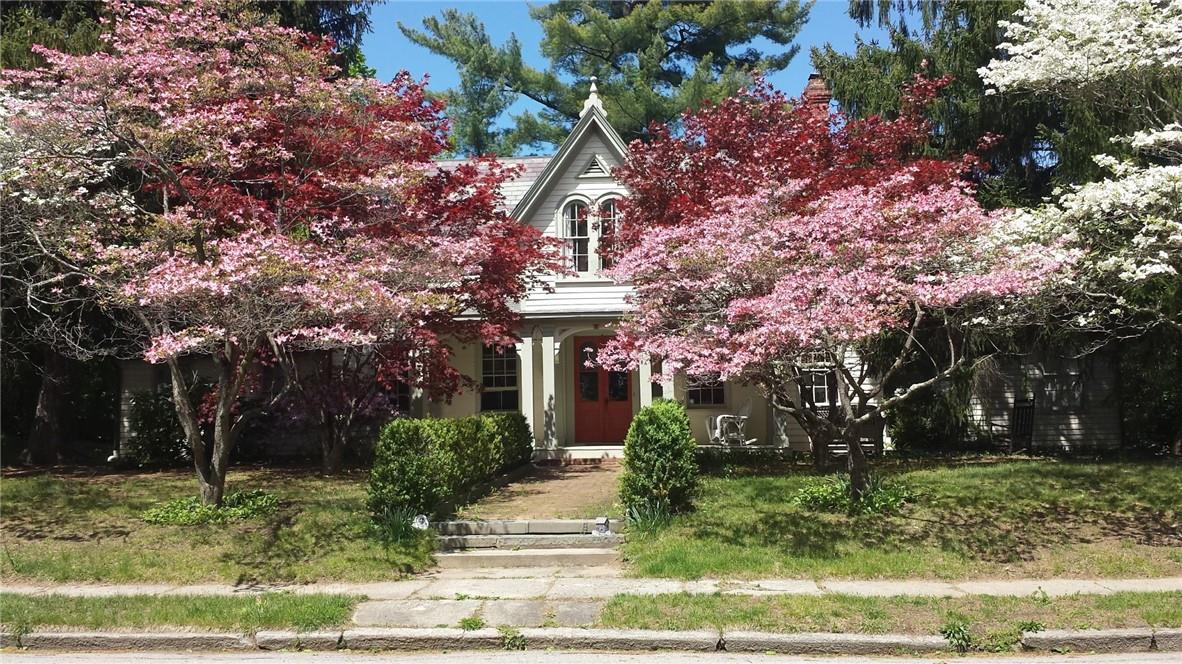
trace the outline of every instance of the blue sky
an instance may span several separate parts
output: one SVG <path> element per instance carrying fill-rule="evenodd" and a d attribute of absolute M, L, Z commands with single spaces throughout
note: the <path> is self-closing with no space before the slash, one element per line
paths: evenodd
<path fill-rule="evenodd" d="M 458 84 L 458 75 L 452 63 L 408 41 L 397 28 L 398 21 L 416 28 L 421 28 L 423 18 L 439 14 L 443 9 L 452 8 L 478 15 L 495 44 L 503 43 L 512 33 L 518 37 L 527 63 L 539 67 L 546 65 L 538 47 L 542 35 L 540 26 L 528 16 L 529 3 L 513 0 L 472 0 L 453 2 L 414 0 L 394 0 L 374 7 L 371 13 L 373 30 L 363 41 L 363 50 L 369 65 L 375 68 L 380 80 L 388 80 L 401 69 L 406 69 L 417 77 L 429 73 L 431 89 L 443 90 Z M 842 52 L 853 52 L 855 34 L 861 33 L 864 40 L 886 41 L 886 33 L 877 28 L 862 30 L 847 14 L 848 0 L 821 0 L 815 4 L 809 19 L 797 37 L 800 52 L 786 69 L 769 77 L 770 83 L 792 96 L 800 93 L 812 69 L 809 59 L 809 48 L 829 43 Z M 522 100 L 511 110 L 532 109 L 530 100 Z"/>

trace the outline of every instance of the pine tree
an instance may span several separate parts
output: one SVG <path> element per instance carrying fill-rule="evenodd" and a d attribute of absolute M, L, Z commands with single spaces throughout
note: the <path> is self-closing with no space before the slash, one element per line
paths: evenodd
<path fill-rule="evenodd" d="M 933 77 L 951 74 L 954 80 L 929 112 L 936 129 L 928 149 L 944 155 L 976 150 L 979 139 L 988 133 L 1001 136 L 988 155 L 994 173 L 983 181 L 981 196 L 986 204 L 1002 205 L 1037 199 L 1049 192 L 1057 160 L 1051 134 L 1061 128 L 1061 111 L 1045 101 L 1032 99 L 1006 99 L 988 96 L 976 70 L 994 58 L 1003 34 L 997 23 L 1008 18 L 1022 4 L 1021 0 L 952 0 L 946 3 L 929 0 L 851 0 L 849 14 L 863 27 L 876 24 L 889 31 L 889 44 L 858 41 L 854 55 L 844 55 L 828 45 L 811 50 L 814 65 L 825 77 L 837 101 L 848 112 L 861 118 L 880 113 L 891 117 L 898 112 L 898 89 L 919 72 Z"/>
<path fill-rule="evenodd" d="M 565 0 L 529 9 L 532 18 L 541 24 L 544 36 L 540 47 L 549 64 L 541 70 L 523 62 L 520 43 L 513 37 L 500 47 L 492 44 L 478 18 L 452 10 L 423 21 L 422 31 L 400 24 L 400 28 L 410 40 L 455 62 L 461 73 L 461 86 L 448 92 L 452 118 L 458 129 L 455 150 L 465 155 L 493 150 L 505 154 L 524 146 L 559 142 L 577 120 L 586 94 L 587 80 L 596 76 L 609 118 L 626 140 L 645 137 L 648 124 L 673 122 L 684 110 L 696 108 L 705 101 L 723 99 L 748 82 L 752 71 L 768 73 L 784 69 L 799 49 L 791 44 L 808 15 L 809 4 L 794 0 L 727 0 L 682 2 L 587 0 Z M 526 97 L 543 107 L 538 114 L 527 112 L 514 117 L 514 129 L 496 130 L 497 121 L 519 97 Z M 758 39 L 777 45 L 773 53 L 760 50 L 753 42 Z"/>

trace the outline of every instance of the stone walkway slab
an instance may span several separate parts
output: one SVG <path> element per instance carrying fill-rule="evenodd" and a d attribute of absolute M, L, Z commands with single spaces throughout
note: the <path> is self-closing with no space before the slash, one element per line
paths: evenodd
<path fill-rule="evenodd" d="M 1113 592 L 1099 582 L 1091 580 L 1049 579 L 1048 580 L 980 581 L 957 582 L 956 587 L 965 595 L 1026 596 L 1044 592 L 1049 596 L 1064 596 L 1078 594 L 1107 594 Z M 1163 589 L 1159 584 L 1158 589 Z"/>
<path fill-rule="evenodd" d="M 457 626 L 460 620 L 475 615 L 484 603 L 479 600 L 393 600 L 364 602 L 358 605 L 353 617 L 353 622 L 360 626 L 434 627 L 441 626 L 452 627 Z"/>
<path fill-rule="evenodd" d="M 514 576 L 511 570 L 472 570 L 472 574 L 434 574 L 407 580 L 373 583 L 332 583 L 297 585 L 249 585 L 209 584 L 182 586 L 167 585 L 27 584 L 5 584 L 0 591 L 28 595 L 56 594 L 81 597 L 144 595 L 232 595 L 282 591 L 301 594 L 320 593 L 362 595 L 374 600 L 401 600 L 454 599 L 459 595 L 473 598 L 575 600 L 608 598 L 620 594 L 717 593 L 758 596 L 781 594 L 800 595 L 835 593 L 865 596 L 953 596 L 974 595 L 1027 596 L 1042 592 L 1050 596 L 1081 594 L 1109 594 L 1126 591 L 1158 592 L 1163 591 L 1182 591 L 1182 577 L 1147 579 L 989 579 L 946 582 L 923 580 L 838 580 L 760 579 L 747 581 L 711 580 L 686 581 L 654 578 L 623 578 L 604 568 L 583 570 L 560 570 L 540 576 L 528 575 Z"/>
<path fill-rule="evenodd" d="M 561 627 L 582 627 L 591 625 L 597 622 L 601 611 L 605 603 L 601 601 L 586 601 L 578 602 L 564 601 L 562 602 L 552 602 L 548 604 L 548 611 L 552 614 L 554 623 Z"/>
<path fill-rule="evenodd" d="M 924 581 L 850 581 L 828 580 L 819 582 L 819 587 L 826 592 L 833 593 L 872 597 L 884 597 L 908 595 L 913 596 L 940 597 L 957 597 L 966 594 L 951 583 Z"/>
<path fill-rule="evenodd" d="M 480 614 L 485 623 L 490 626 L 539 627 L 547 621 L 547 613 L 545 603 L 534 600 L 492 600 L 485 602 Z"/>
<path fill-rule="evenodd" d="M 554 583 L 555 579 L 545 578 L 489 579 L 472 579 L 453 578 L 434 580 L 414 593 L 415 598 L 453 598 L 459 596 L 467 596 L 475 598 L 493 597 L 511 599 L 524 599 L 544 596 Z"/>

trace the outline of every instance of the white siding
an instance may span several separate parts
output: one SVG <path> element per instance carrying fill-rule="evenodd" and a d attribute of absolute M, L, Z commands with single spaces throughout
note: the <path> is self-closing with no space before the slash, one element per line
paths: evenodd
<path fill-rule="evenodd" d="M 565 167 L 554 174 L 550 187 L 527 222 L 548 237 L 563 237 L 559 222 L 562 205 L 577 197 L 594 204 L 611 195 L 623 196 L 627 191 L 610 177 L 579 177 L 593 156 L 597 155 L 610 168 L 617 166 L 619 162 L 598 127 L 594 126 L 575 144 Z M 551 277 L 547 282 L 554 290 L 536 289 L 521 304 L 521 310 L 524 315 L 539 314 L 548 315 L 568 313 L 621 312 L 627 309 L 626 297 L 633 291 L 629 286 L 617 284 L 592 272 L 578 277 Z M 597 247 L 592 240 L 592 252 Z"/>
<path fill-rule="evenodd" d="M 1086 450 L 1119 448 L 1121 442 L 1120 407 L 1115 363 L 1111 355 L 1105 354 L 1079 359 L 1032 353 L 1018 361 L 1008 361 L 980 374 L 971 402 L 970 416 L 975 425 L 986 435 L 1004 443 L 1010 440 L 1013 409 L 1016 400 L 1033 397 L 1034 401 L 1031 447 L 1037 449 Z"/>

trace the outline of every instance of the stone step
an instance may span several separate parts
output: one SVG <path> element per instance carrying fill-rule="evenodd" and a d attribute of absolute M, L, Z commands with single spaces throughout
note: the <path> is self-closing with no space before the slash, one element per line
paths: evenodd
<path fill-rule="evenodd" d="M 478 549 L 466 551 L 438 553 L 435 557 L 440 569 L 467 569 L 525 567 L 559 567 L 608 565 L 616 562 L 619 554 L 612 548 L 574 548 L 572 549 L 532 549 L 528 550 Z"/>
<path fill-rule="evenodd" d="M 445 550 L 488 549 L 513 549 L 517 550 L 540 549 L 589 548 L 603 548 L 612 547 L 623 541 L 620 536 L 610 532 L 606 535 L 588 534 L 560 534 L 544 535 L 540 534 L 512 535 L 442 535 L 438 537 L 438 549 Z"/>
<path fill-rule="evenodd" d="M 600 520 L 606 520 L 605 525 L 610 532 L 621 532 L 623 528 L 623 520 L 602 518 L 598 519 L 560 520 L 493 520 L 471 521 L 444 521 L 432 523 L 432 527 L 442 536 L 459 535 L 567 535 L 596 533 Z"/>

